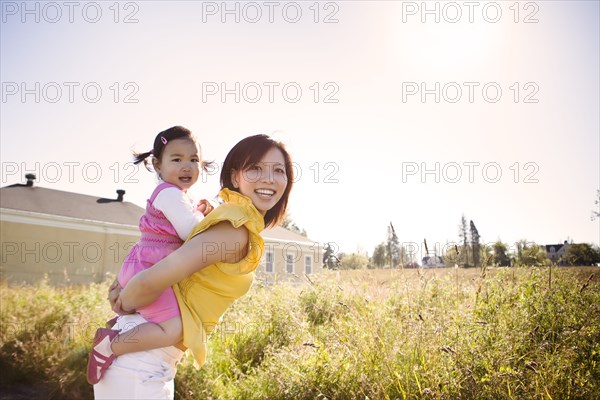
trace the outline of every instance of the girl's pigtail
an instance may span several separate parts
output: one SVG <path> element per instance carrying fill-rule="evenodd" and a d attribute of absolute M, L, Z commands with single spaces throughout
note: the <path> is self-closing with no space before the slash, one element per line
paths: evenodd
<path fill-rule="evenodd" d="M 135 153 L 134 151 L 134 164 L 136 165 L 143 162 L 145 167 L 148 171 L 152 171 L 149 167 L 149 162 L 148 164 L 147 158 L 153 155 L 153 151 L 151 149 L 151 151 L 143 153 Z"/>
<path fill-rule="evenodd" d="M 212 173 L 217 170 L 218 166 L 214 161 L 202 161 L 201 163 L 201 167 L 202 171 L 210 175 L 214 174 Z"/>

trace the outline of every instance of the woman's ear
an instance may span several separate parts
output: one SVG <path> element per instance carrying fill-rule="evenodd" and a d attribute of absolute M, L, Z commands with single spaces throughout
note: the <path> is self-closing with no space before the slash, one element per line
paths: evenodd
<path fill-rule="evenodd" d="M 235 169 L 232 169 L 231 172 L 231 181 L 234 188 L 238 189 L 239 187 L 239 175 Z"/>

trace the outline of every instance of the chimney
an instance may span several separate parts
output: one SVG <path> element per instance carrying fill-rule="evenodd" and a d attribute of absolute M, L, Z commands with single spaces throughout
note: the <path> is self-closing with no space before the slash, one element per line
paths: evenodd
<path fill-rule="evenodd" d="M 33 186 L 34 182 L 35 178 L 36 180 L 36 175 L 34 174 L 26 174 L 25 177 L 27 179 L 26 186 L 29 187 Z"/>
<path fill-rule="evenodd" d="M 117 200 L 115 201 L 122 202 L 123 202 L 123 199 L 125 192 L 126 194 L 125 190 L 120 189 L 116 191 L 118 195 Z"/>

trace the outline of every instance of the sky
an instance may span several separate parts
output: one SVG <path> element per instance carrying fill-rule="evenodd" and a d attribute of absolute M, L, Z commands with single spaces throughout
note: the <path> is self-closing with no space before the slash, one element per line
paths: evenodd
<path fill-rule="evenodd" d="M 191 129 L 201 144 L 204 158 L 221 164 L 230 148 L 246 136 L 265 133 L 285 143 L 293 158 L 296 176 L 289 209 L 292 219 L 319 245 L 330 242 L 338 251 L 372 253 L 375 246 L 387 239 L 387 228 L 391 222 L 400 241 L 417 249 L 416 259 L 424 257 L 423 238 L 432 250 L 458 241 L 461 216 L 474 222 L 485 244 L 501 240 L 510 246 L 522 239 L 544 245 L 571 241 L 600 244 L 600 219 L 590 220 L 600 183 L 599 1 L 446 2 L 374 1 L 175 2 L 157 1 L 37 2 L 1 1 L 0 78 L 2 85 L 0 117 L 1 186 L 25 182 L 25 173 L 37 173 L 36 185 L 104 197 L 116 197 L 116 189 L 126 189 L 125 199 L 143 207 L 156 182 L 154 174 L 131 164 L 131 151 L 148 151 L 157 132 L 178 124 Z M 197 198 L 211 198 L 219 191 L 218 170 L 203 176 L 190 192 Z"/>

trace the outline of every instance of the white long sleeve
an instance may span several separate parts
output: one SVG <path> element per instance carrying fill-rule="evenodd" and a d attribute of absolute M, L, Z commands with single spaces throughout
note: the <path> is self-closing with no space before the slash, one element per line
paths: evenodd
<path fill-rule="evenodd" d="M 192 200 L 188 195 L 179 189 L 174 187 L 169 187 L 160 191 L 158 195 L 154 198 L 153 206 L 162 212 L 176 230 L 178 235 L 182 240 L 186 240 L 193 229 L 204 217 L 202 213 L 196 210 Z"/>

